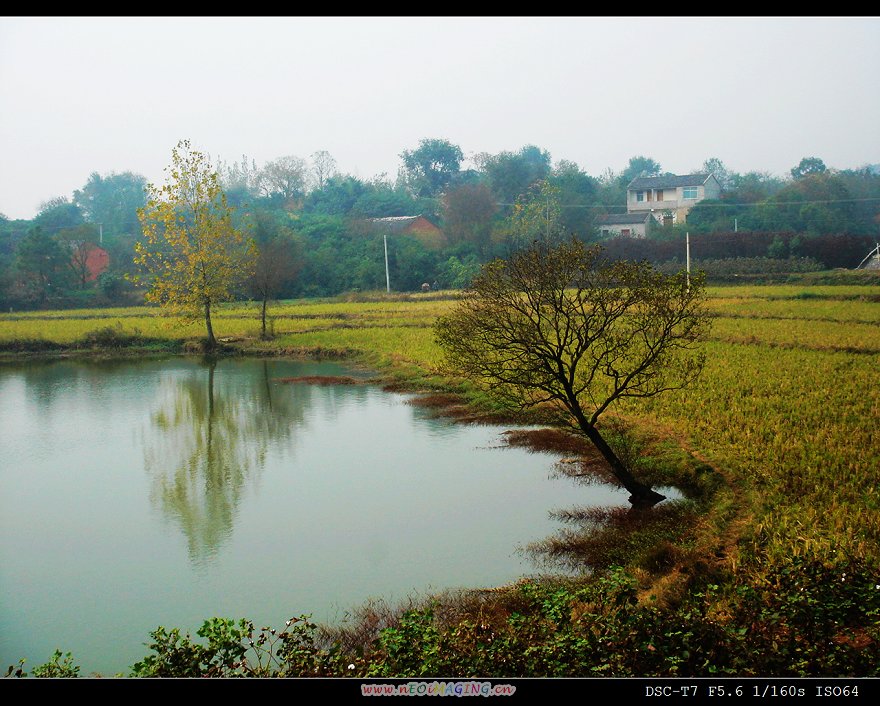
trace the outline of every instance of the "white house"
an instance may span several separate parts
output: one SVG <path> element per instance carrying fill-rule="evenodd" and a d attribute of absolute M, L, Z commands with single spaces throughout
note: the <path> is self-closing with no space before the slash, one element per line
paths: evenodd
<path fill-rule="evenodd" d="M 653 227 L 658 223 L 649 211 L 621 214 L 612 214 L 600 216 L 596 219 L 596 225 L 603 237 L 611 237 L 619 235 L 637 237 L 645 237 L 649 235 Z"/>
<path fill-rule="evenodd" d="M 675 175 L 652 177 L 639 177 L 632 180 L 627 188 L 627 210 L 629 214 L 650 212 L 658 222 L 667 225 L 684 223 L 689 210 L 697 203 L 705 199 L 719 199 L 721 192 L 721 187 L 715 176 L 706 172 L 687 175 Z"/>

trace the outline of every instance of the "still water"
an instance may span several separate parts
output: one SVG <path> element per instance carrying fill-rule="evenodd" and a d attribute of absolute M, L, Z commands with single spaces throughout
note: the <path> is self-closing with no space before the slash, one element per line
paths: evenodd
<path fill-rule="evenodd" d="M 0 669 L 26 658 L 29 669 L 50 659 L 53 650 L 71 651 L 83 674 L 123 672 L 149 652 L 144 644 L 158 624 L 194 632 L 208 616 L 245 617 L 260 625 L 280 626 L 287 618 L 309 613 L 318 622 L 337 622 L 368 598 L 399 599 L 447 588 L 497 586 L 538 570 L 519 549 L 560 529 L 547 513 L 576 505 L 626 505 L 627 492 L 599 485 L 585 487 L 552 475 L 554 457 L 501 446 L 504 428 L 451 424 L 406 403 L 409 397 L 366 385 L 321 385 L 281 382 L 281 378 L 320 375 L 359 375 L 339 365 L 276 360 L 224 360 L 212 365 L 199 360 L 175 359 L 132 362 L 61 362 L 0 365 Z"/>

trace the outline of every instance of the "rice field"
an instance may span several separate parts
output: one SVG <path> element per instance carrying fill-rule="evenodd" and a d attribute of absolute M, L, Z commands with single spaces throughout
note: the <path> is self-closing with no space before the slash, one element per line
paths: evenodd
<path fill-rule="evenodd" d="M 731 559 L 734 569 L 754 556 L 781 563 L 799 554 L 830 558 L 839 552 L 880 562 L 880 442 L 880 286 L 801 286 L 709 287 L 707 306 L 715 321 L 706 348 L 708 362 L 698 385 L 649 400 L 627 402 L 617 412 L 661 428 L 716 469 L 737 493 L 737 532 Z M 259 307 L 253 303 L 221 307 L 214 322 L 216 336 L 234 339 L 254 352 L 312 353 L 326 350 L 356 356 L 394 377 L 438 383 L 440 356 L 431 328 L 436 318 L 454 304 L 454 296 L 414 295 L 403 298 L 377 295 L 358 301 L 330 300 L 287 301 L 269 306 L 275 340 L 259 342 Z M 169 340 L 183 340 L 203 336 L 203 322 L 181 325 L 152 307 L 0 314 L 0 345 L 25 338 L 70 345 L 97 329 L 110 326 L 127 333 Z"/>
<path fill-rule="evenodd" d="M 880 419 L 880 299 L 877 287 L 768 287 L 710 289 L 709 308 L 716 317 L 707 347 L 708 361 L 699 385 L 629 406 L 630 413 L 645 415 L 682 433 L 692 448 L 717 468 L 751 500 L 741 514 L 750 516 L 740 535 L 740 549 L 745 557 L 761 557 L 771 563 L 785 562 L 794 556 L 807 554 L 830 562 L 838 553 L 880 560 L 880 449 L 877 436 Z"/>

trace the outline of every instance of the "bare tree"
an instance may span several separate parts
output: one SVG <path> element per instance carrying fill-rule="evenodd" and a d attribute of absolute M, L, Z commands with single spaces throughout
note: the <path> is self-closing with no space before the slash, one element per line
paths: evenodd
<path fill-rule="evenodd" d="M 294 281 L 301 268 L 301 262 L 294 242 L 282 236 L 259 245 L 253 273 L 246 283 L 249 293 L 261 301 L 261 339 L 267 339 L 267 310 L 268 302 L 276 298 L 283 289 Z"/>
<path fill-rule="evenodd" d="M 323 189 L 324 185 L 329 178 L 336 174 L 336 161 L 328 151 L 324 150 L 320 150 L 311 155 L 312 165 L 312 171 L 314 179 L 315 187 L 319 191 Z"/>
<path fill-rule="evenodd" d="M 73 228 L 61 230 L 58 234 L 57 239 L 59 243 L 69 255 L 68 265 L 80 289 L 85 289 L 91 274 L 89 259 L 96 246 L 93 239 L 95 227 L 89 223 Z"/>
<path fill-rule="evenodd" d="M 304 160 L 295 156 L 284 156 L 266 163 L 260 171 L 259 178 L 259 186 L 263 196 L 271 196 L 278 193 L 285 200 L 290 199 L 304 192 L 306 176 L 306 164 Z"/>
<path fill-rule="evenodd" d="M 702 306 L 704 288 L 701 276 L 688 278 L 685 273 L 669 276 L 657 272 L 646 262 L 608 261 L 599 246 L 589 248 L 575 239 L 555 246 L 537 242 L 507 259 L 487 263 L 451 313 L 439 319 L 435 327 L 436 339 L 445 352 L 448 370 L 473 380 L 502 402 L 523 408 L 541 405 L 555 410 L 566 425 L 586 435 L 606 459 L 619 482 L 630 492 L 633 505 L 653 505 L 665 497 L 636 479 L 596 428 L 599 418 L 615 401 L 629 397 L 649 397 L 690 384 L 701 372 L 704 358 L 698 345 L 710 322 Z"/>
<path fill-rule="evenodd" d="M 256 161 L 252 159 L 249 161 L 246 155 L 242 155 L 241 161 L 228 164 L 221 160 L 218 160 L 217 172 L 220 177 L 224 190 L 231 190 L 240 189 L 255 197 L 259 192 L 259 183 L 260 171 L 257 166 Z"/>

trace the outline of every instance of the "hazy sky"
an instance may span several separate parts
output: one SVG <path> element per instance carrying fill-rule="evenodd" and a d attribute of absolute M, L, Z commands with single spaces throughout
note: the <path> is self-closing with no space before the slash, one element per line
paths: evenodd
<path fill-rule="evenodd" d="M 42 202 L 81 189 L 91 173 L 136 172 L 159 184 L 176 142 L 184 138 L 216 160 L 235 161 L 245 155 L 260 166 L 277 157 L 329 150 L 341 171 L 366 179 L 397 175 L 402 150 L 416 148 L 421 138 L 443 138 L 459 145 L 466 155 L 515 151 L 531 143 L 550 152 L 553 161 L 572 160 L 592 176 L 623 169 L 633 155 L 651 156 L 667 171 L 685 173 L 698 169 L 707 157 L 718 156 L 732 171 L 764 171 L 783 176 L 805 156 L 821 157 L 829 167 L 844 169 L 880 162 L 880 18 L 448 17 L 0 17 L 0 212 L 11 218 L 33 218 Z"/>

